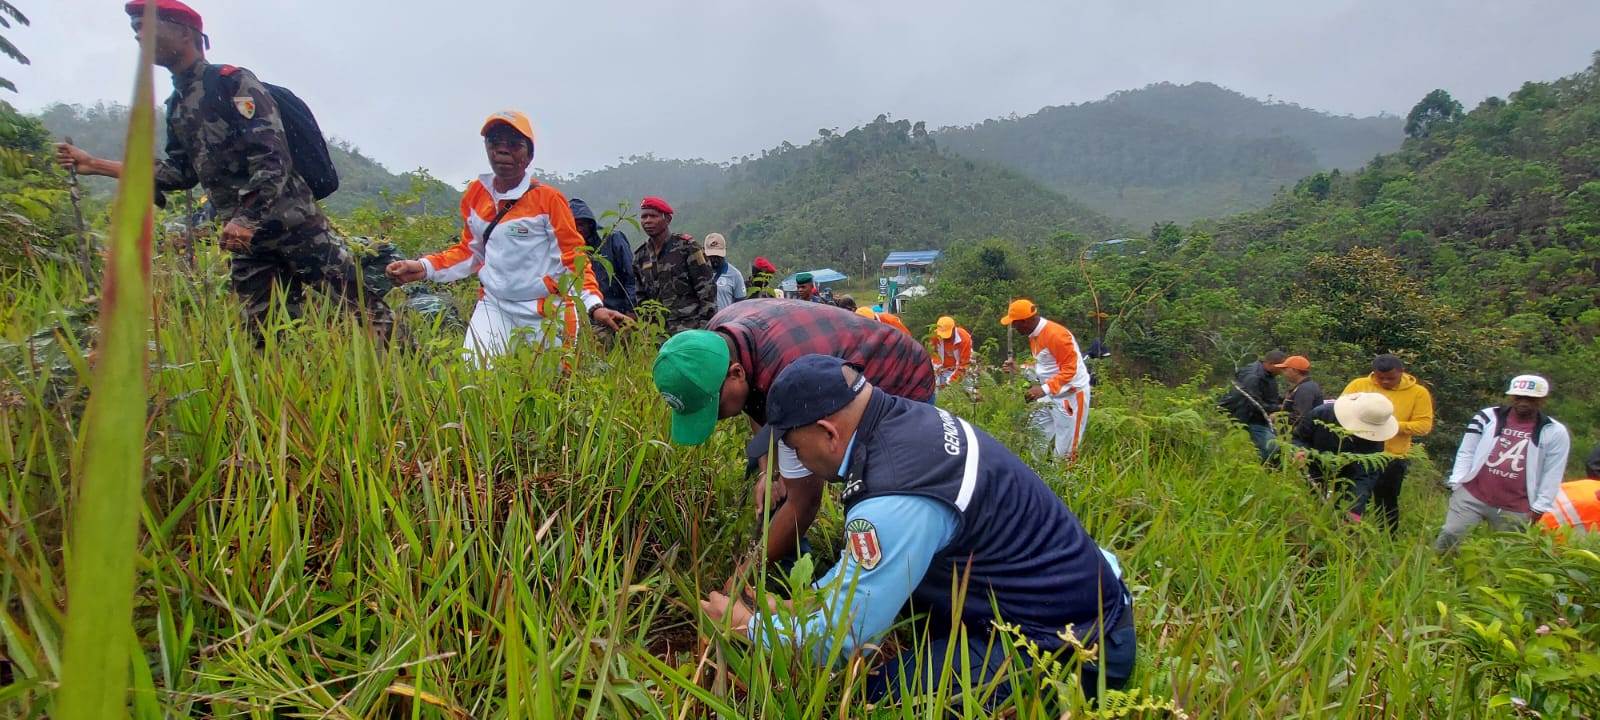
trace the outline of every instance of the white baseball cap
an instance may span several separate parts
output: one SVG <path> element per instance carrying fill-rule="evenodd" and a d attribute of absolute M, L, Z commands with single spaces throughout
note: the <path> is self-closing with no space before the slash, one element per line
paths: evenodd
<path fill-rule="evenodd" d="M 704 247 L 704 255 L 709 256 L 727 257 L 727 242 L 723 235 L 719 233 L 711 233 L 705 236 Z"/>
<path fill-rule="evenodd" d="M 1546 397 L 1549 393 L 1550 385 L 1548 380 L 1540 376 L 1534 375 L 1520 375 L 1512 379 L 1506 392 L 1507 395 L 1540 398 Z"/>

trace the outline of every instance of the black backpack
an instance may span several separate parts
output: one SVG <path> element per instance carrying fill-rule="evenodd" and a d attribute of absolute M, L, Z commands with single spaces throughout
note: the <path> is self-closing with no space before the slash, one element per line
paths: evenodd
<path fill-rule="evenodd" d="M 335 192 L 339 186 L 339 179 L 322 132 L 310 108 L 289 89 L 263 82 L 277 106 L 291 156 L 294 171 L 306 182 L 315 199 L 321 200 Z M 222 79 L 240 69 L 230 65 L 211 65 L 206 68 L 203 80 L 207 100 L 213 110 L 223 117 L 233 117 L 230 113 L 235 112 L 227 90 L 223 86 Z"/>

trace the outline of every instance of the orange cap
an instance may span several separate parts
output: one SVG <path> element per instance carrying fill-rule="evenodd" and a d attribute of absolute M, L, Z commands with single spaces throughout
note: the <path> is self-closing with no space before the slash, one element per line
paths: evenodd
<path fill-rule="evenodd" d="M 533 142 L 535 137 L 530 119 L 524 113 L 514 110 L 504 110 L 492 114 L 488 117 L 481 128 L 480 135 L 486 135 L 492 126 L 497 123 L 503 123 L 513 128 Z"/>
<path fill-rule="evenodd" d="M 955 320 L 949 316 L 942 316 L 937 320 L 935 328 L 935 334 L 941 339 L 949 339 L 954 333 L 956 325 Z"/>
<path fill-rule="evenodd" d="M 855 313 L 861 316 L 873 320 L 878 320 L 877 314 L 869 307 L 858 307 Z"/>
<path fill-rule="evenodd" d="M 1032 301 L 1024 299 L 1019 299 L 1014 301 L 1009 305 L 1007 315 L 1000 320 L 1001 325 L 1009 325 L 1016 321 L 1028 319 L 1038 315 L 1038 310 L 1036 306 Z"/>

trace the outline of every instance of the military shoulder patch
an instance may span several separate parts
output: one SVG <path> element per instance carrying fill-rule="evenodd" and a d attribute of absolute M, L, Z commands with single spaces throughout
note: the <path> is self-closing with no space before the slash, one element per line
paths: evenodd
<path fill-rule="evenodd" d="M 246 96 L 237 96 L 233 98 L 234 106 L 240 115 L 247 119 L 253 119 L 256 109 L 255 101 L 252 97 Z"/>
<path fill-rule="evenodd" d="M 848 522 L 846 526 L 846 539 L 850 554 L 864 570 L 871 570 L 878 566 L 883 557 L 881 545 L 874 525 L 869 521 L 857 518 Z"/>

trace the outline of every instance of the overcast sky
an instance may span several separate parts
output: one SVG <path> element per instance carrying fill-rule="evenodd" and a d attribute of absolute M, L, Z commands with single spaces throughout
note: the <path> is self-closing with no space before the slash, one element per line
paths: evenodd
<path fill-rule="evenodd" d="M 804 143 L 823 127 L 847 129 L 885 113 L 938 127 L 1087 100 L 1156 82 L 1211 81 L 1253 96 L 1288 101 L 1338 114 L 1404 113 L 1431 88 L 1444 87 L 1470 108 L 1489 95 L 1505 95 L 1528 79 L 1548 80 L 1584 69 L 1600 45 L 1600 0 L 1043 0 L 1032 2 L 949 0 L 574 0 L 567 2 L 512 0 L 268 0 L 192 0 L 212 40 L 211 60 L 249 67 L 265 80 L 291 87 L 311 104 L 327 134 L 347 139 L 394 171 L 425 167 L 453 183 L 486 170 L 478 126 L 491 111 L 510 106 L 530 113 L 539 133 L 536 166 L 567 172 L 603 167 L 632 154 L 724 160 L 789 141 Z M 34 61 L 27 68 L 0 61 L 21 92 L 8 99 L 29 112 L 53 103 L 128 102 L 137 50 L 120 0 L 13 0 L 33 23 L 4 33 Z M 163 98 L 171 87 L 163 72 L 156 89 Z"/>

